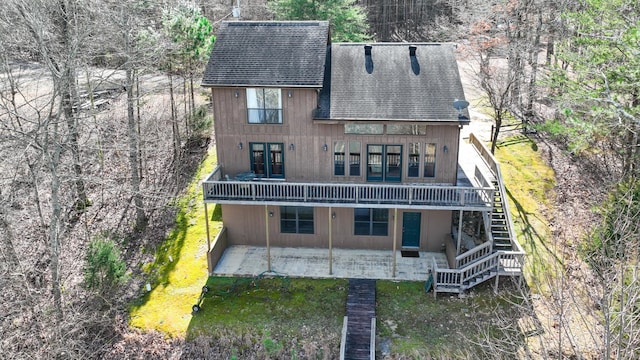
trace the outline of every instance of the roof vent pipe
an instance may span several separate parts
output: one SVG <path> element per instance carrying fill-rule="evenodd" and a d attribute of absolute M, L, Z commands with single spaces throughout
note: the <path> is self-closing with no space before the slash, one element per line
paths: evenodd
<path fill-rule="evenodd" d="M 409 47 L 410 57 L 415 57 L 416 55 L 416 53 L 417 47 L 412 45 L 410 46 Z"/>
<path fill-rule="evenodd" d="M 365 56 L 371 56 L 371 54 L 372 46 L 370 45 L 366 45 L 364 46 L 365 52 Z"/>

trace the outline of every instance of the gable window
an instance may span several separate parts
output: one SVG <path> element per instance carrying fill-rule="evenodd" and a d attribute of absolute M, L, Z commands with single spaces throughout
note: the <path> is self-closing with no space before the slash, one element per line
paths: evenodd
<path fill-rule="evenodd" d="M 314 234 L 314 209 L 311 207 L 304 207 L 282 206 L 280 208 L 280 213 L 281 233 Z"/>
<path fill-rule="evenodd" d="M 264 88 L 247 88 L 246 91 L 247 100 L 248 122 L 252 124 L 282 124 L 282 108 L 281 89 Z"/>
<path fill-rule="evenodd" d="M 424 177 L 435 177 L 436 157 L 436 144 L 432 143 L 427 143 L 425 147 L 424 170 Z"/>
<path fill-rule="evenodd" d="M 250 143 L 250 158 L 251 170 L 255 173 L 257 177 L 274 178 L 284 178 L 284 162 L 283 143 Z"/>
<path fill-rule="evenodd" d="M 359 235 L 388 236 L 388 209 L 380 209 L 374 208 L 370 209 L 364 208 L 354 208 L 354 234 Z"/>
<path fill-rule="evenodd" d="M 419 171 L 420 161 L 420 151 L 421 143 L 410 143 L 409 145 L 408 164 L 408 168 L 407 177 L 419 177 L 420 175 Z"/>

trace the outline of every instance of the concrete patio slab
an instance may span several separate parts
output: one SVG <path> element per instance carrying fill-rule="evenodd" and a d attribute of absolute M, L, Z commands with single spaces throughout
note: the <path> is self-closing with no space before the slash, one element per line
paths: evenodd
<path fill-rule="evenodd" d="M 428 279 L 434 258 L 439 268 L 448 268 L 448 264 L 444 253 L 426 252 L 420 252 L 418 257 L 402 257 L 400 251 L 396 251 L 396 273 L 393 277 L 393 251 L 341 249 L 333 249 L 332 256 L 332 273 L 329 268 L 329 250 L 316 248 L 290 248 L 270 247 L 271 268 L 272 272 L 293 277 L 332 278 L 359 278 L 416 281 L 424 281 Z M 255 276 L 268 271 L 267 252 L 267 247 L 241 246 L 232 246 L 227 248 L 214 270 L 212 276 Z"/>

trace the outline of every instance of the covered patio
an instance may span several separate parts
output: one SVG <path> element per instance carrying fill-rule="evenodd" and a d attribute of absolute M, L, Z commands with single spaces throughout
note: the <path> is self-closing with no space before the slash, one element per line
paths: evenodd
<path fill-rule="evenodd" d="M 432 252 L 419 252 L 418 257 L 403 257 L 400 250 L 396 251 L 394 260 L 393 251 L 386 250 L 333 249 L 331 253 L 327 249 L 317 248 L 303 248 L 261 247 L 237 245 L 226 248 L 222 256 L 216 265 L 211 275 L 216 276 L 254 276 L 270 270 L 275 273 L 292 277 L 333 278 L 362 278 L 413 281 L 425 281 L 429 276 L 434 259 L 439 268 L 448 268 L 447 260 L 444 253 Z"/>

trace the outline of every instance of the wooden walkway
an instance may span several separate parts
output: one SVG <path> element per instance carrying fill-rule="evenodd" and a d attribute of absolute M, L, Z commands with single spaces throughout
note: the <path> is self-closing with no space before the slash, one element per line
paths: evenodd
<path fill-rule="evenodd" d="M 372 319 L 375 318 L 375 280 L 361 279 L 349 279 L 349 286 L 346 312 L 347 320 L 347 333 L 346 337 L 344 359 L 349 360 L 366 360 L 371 359 Z"/>

